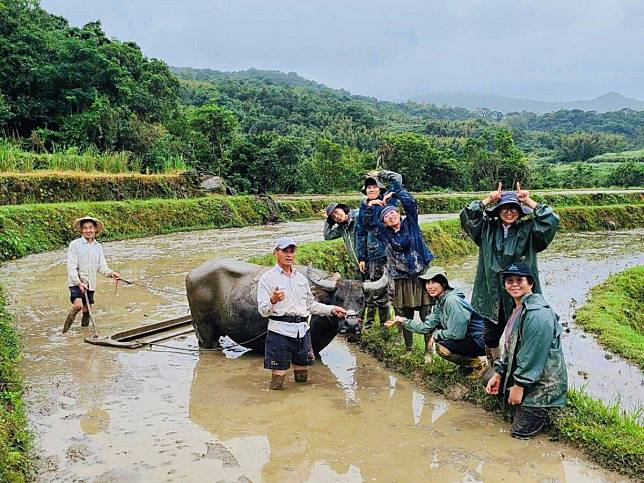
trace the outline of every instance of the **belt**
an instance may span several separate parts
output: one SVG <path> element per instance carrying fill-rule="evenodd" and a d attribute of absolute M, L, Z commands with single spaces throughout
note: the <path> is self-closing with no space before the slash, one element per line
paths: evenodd
<path fill-rule="evenodd" d="M 304 317 L 295 315 L 282 315 L 280 316 L 269 316 L 269 319 L 272 320 L 293 323 L 299 323 L 306 322 L 308 321 L 308 317 Z"/>

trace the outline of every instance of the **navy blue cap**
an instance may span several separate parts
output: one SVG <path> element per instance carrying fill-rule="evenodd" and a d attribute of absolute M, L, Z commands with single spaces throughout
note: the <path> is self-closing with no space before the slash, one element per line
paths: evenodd
<path fill-rule="evenodd" d="M 502 272 L 503 276 L 510 275 L 527 276 L 534 279 L 534 275 L 530 267 L 526 263 L 522 262 L 515 262 L 510 265 Z"/>

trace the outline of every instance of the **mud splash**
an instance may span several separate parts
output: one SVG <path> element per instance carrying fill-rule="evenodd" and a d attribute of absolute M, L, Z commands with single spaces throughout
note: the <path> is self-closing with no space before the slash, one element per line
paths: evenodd
<path fill-rule="evenodd" d="M 507 424 L 473 406 L 446 401 L 413 385 L 338 339 L 322 353 L 322 362 L 313 366 L 310 385 L 298 386 L 290 379 L 284 392 L 269 392 L 261 357 L 240 353 L 189 355 L 162 348 L 154 350 L 120 351 L 84 344 L 81 337 L 90 332 L 75 325 L 65 337 L 59 332 L 69 302 L 65 282 L 64 251 L 33 255 L 1 268 L 23 343 L 27 401 L 40 455 L 40 481 L 198 481 L 205 479 L 229 481 L 360 481 L 370 479 L 382 481 L 420 480 L 515 481 L 615 481 L 619 478 L 588 463 L 576 451 L 542 437 L 528 443 L 510 438 Z M 186 272 L 216 254 L 241 258 L 267 252 L 276 235 L 295 234 L 302 241 L 319 239 L 321 223 L 313 222 L 264 227 L 200 232 L 104 244 L 109 263 L 129 279 L 145 281 L 147 287 L 115 287 L 101 280 L 94 313 L 100 335 L 146 323 L 179 316 L 187 312 L 182 283 Z M 183 348 L 197 348 L 192 335 L 167 344 Z"/>

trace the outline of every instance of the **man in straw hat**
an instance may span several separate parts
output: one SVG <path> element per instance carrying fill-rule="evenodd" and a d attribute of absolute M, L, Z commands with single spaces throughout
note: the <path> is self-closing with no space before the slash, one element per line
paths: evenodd
<path fill-rule="evenodd" d="M 67 264 L 68 284 L 70 291 L 70 300 L 73 305 L 64 322 L 63 333 L 67 332 L 73 323 L 78 313 L 83 311 L 81 326 L 85 327 L 89 325 L 90 319 L 89 308 L 86 303 L 93 304 L 96 287 L 96 271 L 116 280 L 120 280 L 120 275 L 108 267 L 101 245 L 95 238 L 104 228 L 103 223 L 99 220 L 90 216 L 85 216 L 76 220 L 73 225 L 75 230 L 82 234 L 80 238 L 73 240 L 70 244 L 67 255 Z"/>

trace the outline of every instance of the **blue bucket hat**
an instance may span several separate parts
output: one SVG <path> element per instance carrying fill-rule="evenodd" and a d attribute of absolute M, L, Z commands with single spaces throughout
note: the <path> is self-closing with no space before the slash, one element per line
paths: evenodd
<path fill-rule="evenodd" d="M 499 211 L 502 206 L 512 205 L 518 209 L 520 218 L 533 212 L 533 210 L 529 208 L 522 205 L 514 192 L 504 192 L 501 196 L 501 200 L 493 207 L 486 210 L 488 216 L 493 217 L 499 217 Z"/>

